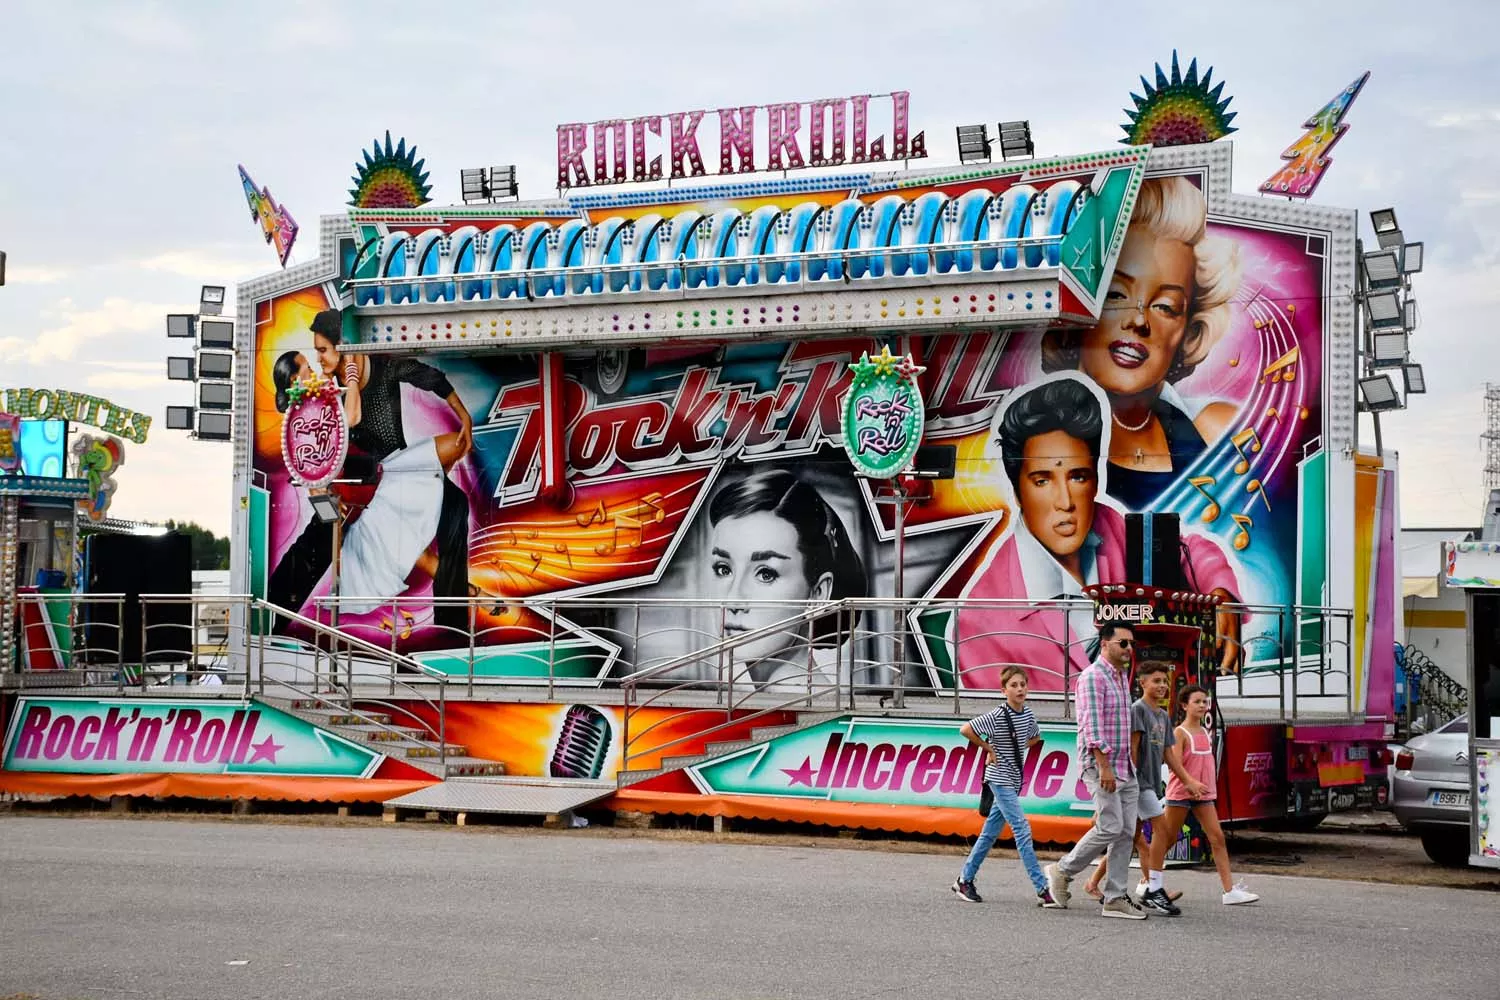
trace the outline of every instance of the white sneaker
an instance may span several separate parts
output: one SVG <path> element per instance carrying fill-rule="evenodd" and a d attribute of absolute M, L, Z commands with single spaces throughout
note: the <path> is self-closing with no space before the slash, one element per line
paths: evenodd
<path fill-rule="evenodd" d="M 1236 905 L 1254 903 L 1261 897 L 1245 888 L 1244 883 L 1236 883 L 1230 891 L 1224 893 L 1222 898 L 1225 905 Z"/>

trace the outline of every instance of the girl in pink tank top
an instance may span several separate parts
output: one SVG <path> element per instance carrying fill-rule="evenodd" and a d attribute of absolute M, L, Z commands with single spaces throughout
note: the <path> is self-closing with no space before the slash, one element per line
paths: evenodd
<path fill-rule="evenodd" d="M 1189 811 L 1196 818 L 1209 844 L 1216 869 L 1221 881 L 1224 905 L 1254 903 L 1260 897 L 1233 880 L 1225 838 L 1216 811 L 1217 774 L 1212 738 L 1204 723 L 1211 706 L 1210 696 L 1203 687 L 1188 684 L 1178 692 L 1177 702 L 1184 719 L 1175 731 L 1175 742 L 1168 752 L 1175 755 L 1184 773 L 1192 781 L 1185 781 L 1178 775 L 1176 766 L 1168 783 L 1164 826 L 1165 830 L 1180 830 Z M 1168 844 L 1152 845 L 1156 861 L 1160 864 Z"/>
<path fill-rule="evenodd" d="M 1166 794 L 1167 801 L 1190 805 L 1197 802 L 1214 802 L 1216 798 L 1217 779 L 1215 756 L 1210 734 L 1201 724 L 1189 729 L 1186 723 L 1178 727 L 1175 733 L 1180 762 L 1185 773 L 1206 788 L 1206 794 L 1197 795 L 1174 773 L 1169 777 Z"/>

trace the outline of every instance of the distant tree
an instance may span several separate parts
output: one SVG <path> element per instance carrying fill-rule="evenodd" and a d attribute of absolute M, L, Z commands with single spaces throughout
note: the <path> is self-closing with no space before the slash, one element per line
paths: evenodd
<path fill-rule="evenodd" d="M 191 540 L 192 568 L 196 570 L 226 570 L 230 568 L 229 557 L 229 539 L 215 536 L 212 532 L 193 522 L 177 522 L 169 520 L 165 524 L 169 530 L 187 534 Z"/>

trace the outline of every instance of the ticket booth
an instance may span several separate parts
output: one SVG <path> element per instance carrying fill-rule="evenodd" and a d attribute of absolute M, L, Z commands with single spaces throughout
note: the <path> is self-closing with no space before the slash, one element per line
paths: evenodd
<path fill-rule="evenodd" d="M 1470 803 L 1470 864 L 1500 869 L 1500 825 L 1496 816 L 1495 780 L 1500 777 L 1500 539 L 1490 525 L 1499 518 L 1487 518 L 1485 537 L 1477 541 L 1444 542 L 1444 583 L 1466 590 L 1466 621 L 1468 660 L 1469 761 L 1471 786 Z M 1491 494 L 1490 508 L 1500 515 L 1500 491 Z"/>

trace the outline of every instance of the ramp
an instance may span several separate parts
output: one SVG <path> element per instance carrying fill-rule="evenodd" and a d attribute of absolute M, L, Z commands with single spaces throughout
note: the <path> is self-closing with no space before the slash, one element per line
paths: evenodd
<path fill-rule="evenodd" d="M 473 778 L 452 778 L 385 802 L 386 808 L 454 812 L 523 815 L 554 815 L 567 812 L 609 797 L 616 792 L 616 782 L 569 779 L 552 779 L 536 777 L 477 777 Z"/>

